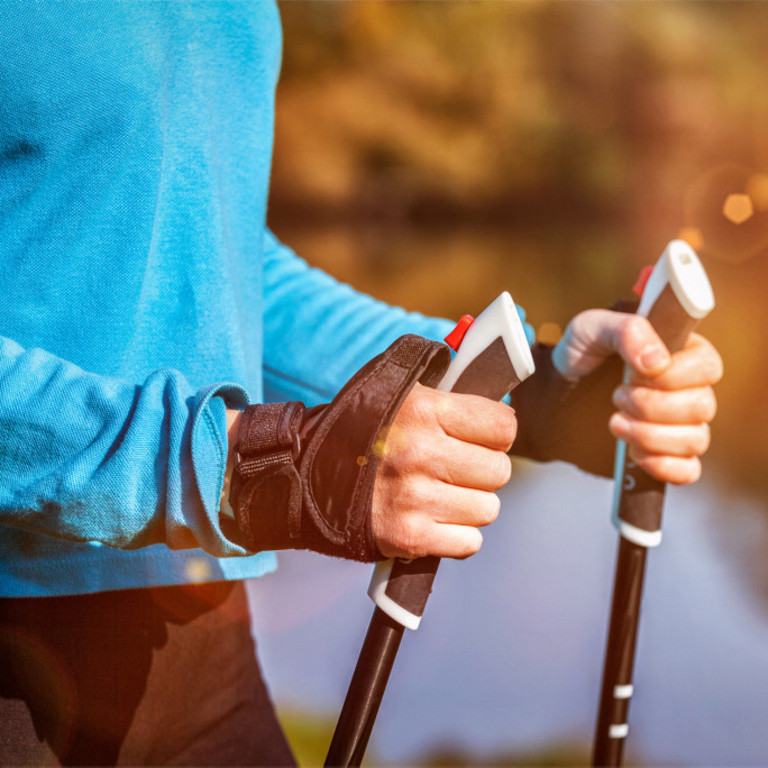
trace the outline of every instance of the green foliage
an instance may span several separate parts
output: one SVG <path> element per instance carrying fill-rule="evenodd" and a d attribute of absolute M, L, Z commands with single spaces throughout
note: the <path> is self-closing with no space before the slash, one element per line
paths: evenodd
<path fill-rule="evenodd" d="M 335 724 L 331 715 L 325 716 L 315 712 L 310 712 L 294 706 L 278 706 L 278 715 L 289 742 L 299 765 L 305 767 L 323 765 Z"/>
<path fill-rule="evenodd" d="M 425 759 L 420 761 L 420 765 L 430 768 L 465 768 L 470 765 L 476 768 L 511 768 L 515 766 L 524 766 L 528 768 L 540 768 L 559 766 L 584 766 L 590 763 L 589 748 L 586 744 L 568 743 L 564 744 L 555 744 L 533 751 L 501 753 L 485 756 L 481 756 L 469 753 L 459 747 L 453 748 L 445 746 L 434 751 Z"/>
<path fill-rule="evenodd" d="M 323 765 L 336 724 L 335 714 L 312 711 L 302 707 L 289 704 L 277 705 L 278 716 L 299 765 L 303 768 L 310 768 Z M 366 765 L 374 765 L 378 763 L 374 744 L 370 744 L 366 753 Z"/>

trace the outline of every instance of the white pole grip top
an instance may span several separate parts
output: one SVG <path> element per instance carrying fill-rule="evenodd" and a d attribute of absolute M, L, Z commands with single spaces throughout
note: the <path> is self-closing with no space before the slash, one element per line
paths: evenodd
<path fill-rule="evenodd" d="M 687 242 L 681 240 L 672 240 L 666 247 L 653 270 L 643 293 L 637 313 L 646 317 L 668 283 L 674 292 L 676 297 L 689 316 L 695 319 L 702 319 L 714 308 L 715 300 L 709 280 L 699 258 Z"/>

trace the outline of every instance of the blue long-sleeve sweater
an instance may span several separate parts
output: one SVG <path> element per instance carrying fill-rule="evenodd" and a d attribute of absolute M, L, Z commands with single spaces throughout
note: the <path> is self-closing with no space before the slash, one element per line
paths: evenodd
<path fill-rule="evenodd" d="M 272 0 L 224 2 L 36 2 L 5 0 L 0 10 L 0 380 L 0 595 L 51 595 L 260 575 L 275 566 L 273 553 L 250 554 L 222 533 L 217 516 L 226 452 L 225 409 L 251 401 L 299 399 L 311 404 L 328 400 L 358 367 L 404 332 L 441 338 L 448 324 L 383 305 L 309 267 L 265 230 L 275 91 L 281 51 L 279 18 Z"/>

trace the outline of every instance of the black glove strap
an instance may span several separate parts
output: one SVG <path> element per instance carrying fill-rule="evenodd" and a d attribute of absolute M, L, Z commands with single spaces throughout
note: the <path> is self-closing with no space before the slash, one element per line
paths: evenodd
<path fill-rule="evenodd" d="M 300 428 L 305 410 L 304 404 L 297 402 L 249 406 L 241 421 L 237 449 L 239 460 L 232 487 L 232 504 L 238 524 L 248 542 L 257 541 L 263 538 L 262 527 L 269 526 L 270 537 L 285 542 L 288 547 L 291 541 L 298 541 L 301 534 L 301 483 L 296 465 L 300 450 Z M 282 509 L 284 514 L 279 521 L 282 525 L 275 527 L 278 520 L 273 520 L 266 512 L 272 509 Z M 250 510 L 261 510 L 263 514 L 251 514 Z"/>

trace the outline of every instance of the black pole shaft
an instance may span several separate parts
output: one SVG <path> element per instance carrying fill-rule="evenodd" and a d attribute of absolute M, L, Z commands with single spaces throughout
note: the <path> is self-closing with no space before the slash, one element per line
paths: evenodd
<path fill-rule="evenodd" d="M 628 710 L 631 697 L 635 649 L 640 613 L 647 549 L 620 537 L 617 558 L 612 605 L 605 658 L 600 704 L 594 744 L 593 766 L 621 766 L 623 747 L 626 735 Z"/>
<path fill-rule="evenodd" d="M 360 766 L 405 628 L 376 607 L 369 626 L 326 759 L 325 766 L 336 768 L 343 766 Z"/>

